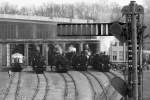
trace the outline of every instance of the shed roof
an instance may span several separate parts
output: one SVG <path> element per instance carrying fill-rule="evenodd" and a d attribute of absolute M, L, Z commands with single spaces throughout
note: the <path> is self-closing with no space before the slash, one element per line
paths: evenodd
<path fill-rule="evenodd" d="M 5 14 L 0 14 L 0 21 L 8 21 L 13 22 L 11 21 L 16 22 L 30 22 L 28 23 L 32 22 L 31 23 L 35 22 L 39 22 L 54 23 L 91 23 L 94 21 L 92 20 L 78 19 L 64 18 L 52 17 L 54 18 L 39 16 L 31 16 L 19 15 Z"/>

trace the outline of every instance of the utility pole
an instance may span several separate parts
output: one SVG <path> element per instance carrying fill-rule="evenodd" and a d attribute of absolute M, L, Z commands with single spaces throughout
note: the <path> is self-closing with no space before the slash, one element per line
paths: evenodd
<path fill-rule="evenodd" d="M 131 100 L 142 100 L 141 93 L 142 95 L 141 87 L 142 83 L 141 85 L 141 74 L 140 76 L 141 72 L 141 67 L 138 67 L 138 59 L 140 59 L 137 53 L 140 53 L 140 49 L 137 49 L 138 45 L 137 47 L 137 41 L 138 31 L 140 27 L 138 26 L 143 26 L 138 24 L 143 20 L 138 20 L 140 19 L 143 14 L 144 16 L 144 9 L 141 5 L 137 5 L 135 1 L 131 1 L 129 5 L 128 6 L 124 6 L 122 10 L 123 15 L 125 15 L 126 19 L 127 28 L 128 32 L 127 30 L 128 38 L 128 53 L 129 51 L 128 56 L 128 84 L 129 90 L 128 99 Z M 142 43 L 141 41 L 140 43 Z"/>
<path fill-rule="evenodd" d="M 132 81 L 133 83 L 132 82 L 133 90 L 133 100 L 138 100 L 138 78 L 137 63 L 137 34 L 136 19 L 135 6 L 136 6 L 135 2 L 131 2 L 131 7 L 132 5 L 131 12 L 132 12 L 131 15 L 131 26 L 132 40 L 131 39 L 132 43 L 132 47 L 133 45 L 132 49 L 133 57 L 133 63 L 132 61 L 133 65 L 132 63 L 133 67 L 132 65 L 133 69 Z"/>

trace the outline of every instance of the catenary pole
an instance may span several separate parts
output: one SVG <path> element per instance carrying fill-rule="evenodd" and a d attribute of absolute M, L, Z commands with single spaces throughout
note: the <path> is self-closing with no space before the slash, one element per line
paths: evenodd
<path fill-rule="evenodd" d="M 137 65 L 138 67 L 137 62 L 137 33 L 136 18 L 136 12 L 135 11 L 136 5 L 135 1 L 131 1 L 131 12 L 132 10 L 131 15 L 131 27 L 132 39 L 132 43 L 133 49 L 132 47 L 133 53 L 132 51 L 133 55 L 133 73 L 132 77 L 133 85 L 133 98 L 132 96 L 131 100 L 138 100 L 138 74 Z"/>
<path fill-rule="evenodd" d="M 139 32 L 140 34 L 139 29 L 140 31 L 143 27 L 143 24 L 140 23 L 144 21 L 140 18 L 144 15 L 144 9 L 141 5 L 137 5 L 135 1 L 131 1 L 129 5 L 123 7 L 122 12 L 122 14 L 126 16 L 126 20 L 128 32 L 127 33 L 129 37 L 128 36 L 128 41 L 132 40 L 131 41 L 132 45 L 130 49 L 132 49 L 132 53 L 130 50 L 130 53 L 128 55 L 128 85 L 129 89 L 128 94 L 128 99 L 131 100 L 142 100 L 142 93 L 144 92 L 140 90 L 142 90 L 141 85 L 143 85 L 143 82 L 141 78 L 142 78 L 140 74 L 142 74 L 142 62 L 141 64 L 142 60 L 142 44 L 141 44 L 143 40 L 138 40 L 139 41 L 140 41 L 139 47 L 141 48 L 137 49 L 137 35 L 138 36 L 140 35 Z M 138 62 L 139 58 L 141 60 Z M 137 54 L 139 53 L 140 55 Z M 130 44 L 129 42 L 128 44 Z M 129 48 L 128 49 L 129 51 Z M 130 62 L 132 63 L 129 63 Z M 139 63 L 140 62 L 140 65 Z M 138 65 L 139 64 L 139 67 Z"/>

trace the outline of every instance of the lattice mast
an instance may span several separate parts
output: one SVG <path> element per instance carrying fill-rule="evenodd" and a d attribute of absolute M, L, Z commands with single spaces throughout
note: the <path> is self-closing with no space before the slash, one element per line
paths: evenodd
<path fill-rule="evenodd" d="M 135 1 L 131 1 L 129 5 L 128 6 L 124 6 L 122 10 L 123 16 L 124 14 L 126 18 L 127 32 L 126 34 L 128 34 L 128 78 L 129 94 L 128 96 L 129 100 L 142 100 L 142 93 L 143 95 L 142 88 L 142 70 L 142 53 L 143 35 L 143 21 L 144 9 L 141 5 L 137 5 Z"/>

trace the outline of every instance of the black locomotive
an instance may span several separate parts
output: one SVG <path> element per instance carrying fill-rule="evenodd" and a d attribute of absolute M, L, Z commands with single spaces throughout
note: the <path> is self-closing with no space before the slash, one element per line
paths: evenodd
<path fill-rule="evenodd" d="M 89 50 L 86 50 L 86 49 L 79 53 L 76 53 L 75 47 L 74 49 L 72 46 L 72 50 L 69 51 L 64 53 L 59 45 L 55 45 L 51 54 L 50 54 L 48 58 L 49 65 L 53 67 L 53 69 L 54 67 L 56 72 L 68 72 L 66 71 L 70 70 L 87 71 L 89 66 L 90 66 L 95 70 L 102 71 L 104 72 L 109 71 L 110 67 L 110 63 L 109 58 L 108 56 L 102 53 L 98 54 L 91 54 Z M 33 52 L 31 58 L 31 64 L 34 71 L 38 73 L 43 73 L 46 69 L 45 59 L 44 58 L 39 51 L 40 50 L 34 49 L 33 48 Z"/>
<path fill-rule="evenodd" d="M 33 52 L 31 58 L 31 63 L 33 71 L 35 71 L 37 73 L 44 73 L 42 72 L 46 70 L 46 66 L 44 65 L 46 65 L 44 55 L 43 57 L 39 50 L 38 49 L 37 51 L 36 47 L 34 50 L 33 48 Z"/>
<path fill-rule="evenodd" d="M 108 72 L 110 70 L 110 66 L 111 64 L 109 60 L 109 56 L 106 55 L 102 53 L 101 54 L 97 54 L 93 55 L 92 59 L 91 60 L 91 64 L 93 67 L 93 69 L 104 72 Z"/>
<path fill-rule="evenodd" d="M 55 67 L 55 71 L 60 72 L 66 72 L 68 70 L 69 66 L 69 61 L 66 57 L 65 54 L 62 53 L 62 50 L 60 46 L 59 45 L 55 45 L 52 52 L 54 52 L 49 55 L 49 59 L 48 60 L 52 70 L 53 68 L 51 67 Z"/>

